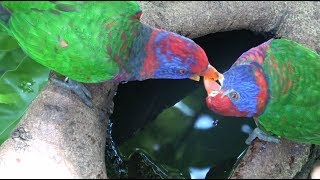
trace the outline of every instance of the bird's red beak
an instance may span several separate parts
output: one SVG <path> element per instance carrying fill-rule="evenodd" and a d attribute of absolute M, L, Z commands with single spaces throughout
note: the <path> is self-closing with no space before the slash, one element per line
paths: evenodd
<path fill-rule="evenodd" d="M 208 69 L 204 74 L 204 85 L 207 92 L 207 94 L 212 96 L 216 95 L 221 88 L 221 85 L 216 81 L 222 82 L 224 77 L 223 76 L 222 74 L 218 72 L 215 68 L 210 65 L 209 65 Z"/>

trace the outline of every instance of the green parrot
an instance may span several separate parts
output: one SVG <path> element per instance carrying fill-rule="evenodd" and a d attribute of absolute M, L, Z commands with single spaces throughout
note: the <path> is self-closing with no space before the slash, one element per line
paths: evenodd
<path fill-rule="evenodd" d="M 10 35 L 16 39 L 26 54 L 39 63 L 73 80 L 68 85 L 76 91 L 79 96 L 89 95 L 88 91 L 78 92 L 76 80 L 77 82 L 96 83 L 110 80 L 118 83 L 137 80 L 141 81 L 147 79 L 182 79 L 187 78 L 199 80 L 200 76 L 207 76 L 215 79 L 220 76 L 213 66 L 209 64 L 208 59 L 203 49 L 192 40 L 175 33 L 151 27 L 142 23 L 140 19 L 142 12 L 138 4 L 130 1 L 111 1 L 107 2 L 99 1 L 42 1 L 38 2 L 26 1 L 17 2 L 13 1 L 2 1 L 0 5 L 0 23 Z"/>
<path fill-rule="evenodd" d="M 208 95 L 206 99 L 207 106 L 213 111 L 224 116 L 249 117 L 253 117 L 258 127 L 254 131 L 249 137 L 246 142 L 248 144 L 257 137 L 263 140 L 269 141 L 280 142 L 279 137 L 302 143 L 315 144 L 320 144 L 320 55 L 298 43 L 291 40 L 279 38 L 281 39 L 272 39 L 256 47 L 252 48 L 241 55 L 228 71 L 224 72 L 223 77 L 219 84 L 215 81 L 205 78 L 204 82 Z"/>

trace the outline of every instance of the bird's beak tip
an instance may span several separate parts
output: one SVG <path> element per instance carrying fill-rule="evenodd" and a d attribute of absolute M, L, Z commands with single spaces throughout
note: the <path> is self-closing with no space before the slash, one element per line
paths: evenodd
<path fill-rule="evenodd" d="M 205 77 L 203 78 L 208 78 L 215 81 L 223 79 L 223 75 L 216 70 L 213 66 L 209 64 L 207 69 L 202 75 Z"/>
<path fill-rule="evenodd" d="M 196 81 L 200 81 L 200 76 L 198 75 L 196 75 L 189 78 L 190 79 Z"/>
<path fill-rule="evenodd" d="M 223 74 L 219 73 L 213 66 L 209 65 L 207 70 L 204 74 L 204 85 L 207 92 L 208 96 L 213 96 L 217 95 L 221 88 L 221 86 L 224 78 Z M 219 84 L 220 82 L 221 84 Z"/>

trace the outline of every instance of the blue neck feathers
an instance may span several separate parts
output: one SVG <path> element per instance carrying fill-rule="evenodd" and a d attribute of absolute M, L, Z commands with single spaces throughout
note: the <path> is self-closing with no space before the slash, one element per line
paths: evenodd
<path fill-rule="evenodd" d="M 258 99 L 257 97 L 259 93 L 260 89 L 258 85 L 256 84 L 256 80 L 254 74 L 254 65 L 253 65 L 247 64 L 249 65 L 242 65 L 234 66 L 226 72 L 224 74 L 225 79 L 223 83 L 223 89 L 227 90 L 231 90 L 232 89 L 238 92 L 240 96 L 239 100 L 235 100 L 231 99 L 232 102 L 237 108 L 240 111 L 248 112 L 248 117 L 252 117 L 258 111 L 257 109 Z"/>

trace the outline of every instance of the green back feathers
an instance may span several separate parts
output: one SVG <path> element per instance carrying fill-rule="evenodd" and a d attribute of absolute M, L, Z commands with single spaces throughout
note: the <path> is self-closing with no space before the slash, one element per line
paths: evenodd
<path fill-rule="evenodd" d="M 75 80 L 82 82 L 98 82 L 110 79 L 118 73 L 119 69 L 117 61 L 128 59 L 129 49 L 132 44 L 134 36 L 139 29 L 141 24 L 135 14 L 141 10 L 137 3 L 133 2 L 91 2 L 93 1 L 81 2 L 71 1 L 39 2 L 37 3 L 24 1 L 22 2 L 2 2 L 12 13 L 8 26 L 12 34 L 18 41 L 23 49 L 28 55 L 41 64 Z"/>
<path fill-rule="evenodd" d="M 295 42 L 284 39 L 276 39 L 270 42 L 270 47 L 267 52 L 263 67 L 265 72 L 269 78 L 270 99 L 264 113 L 258 117 L 260 126 L 267 131 L 278 136 L 283 136 L 289 139 L 303 142 L 307 142 L 320 144 L 320 130 L 319 126 L 320 120 L 320 72 L 320 56 L 313 51 Z"/>

